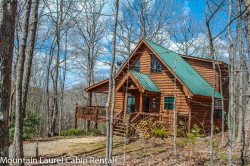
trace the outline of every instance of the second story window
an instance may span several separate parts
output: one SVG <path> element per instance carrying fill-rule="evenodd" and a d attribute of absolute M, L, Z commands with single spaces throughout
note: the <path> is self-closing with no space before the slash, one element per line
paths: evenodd
<path fill-rule="evenodd" d="M 155 73 L 159 73 L 162 72 L 162 67 L 158 60 L 153 56 L 151 56 L 151 72 Z"/>
<path fill-rule="evenodd" d="M 133 70 L 139 72 L 140 70 L 140 60 L 138 60 L 135 64 Z"/>

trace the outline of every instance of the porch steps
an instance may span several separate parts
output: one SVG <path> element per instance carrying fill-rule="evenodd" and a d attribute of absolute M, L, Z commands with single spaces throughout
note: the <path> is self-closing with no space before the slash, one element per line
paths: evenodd
<path fill-rule="evenodd" d="M 118 120 L 118 121 L 114 126 L 113 130 L 113 134 L 117 136 L 124 136 L 124 132 L 126 132 L 125 129 L 126 131 L 126 126 L 124 125 L 122 120 Z"/>

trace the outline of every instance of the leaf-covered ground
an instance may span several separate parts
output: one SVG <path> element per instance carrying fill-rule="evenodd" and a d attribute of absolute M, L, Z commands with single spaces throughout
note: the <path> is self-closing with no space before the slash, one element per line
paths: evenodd
<path fill-rule="evenodd" d="M 186 139 L 180 138 L 177 139 L 177 155 L 174 155 L 172 138 L 171 137 L 164 139 L 157 138 L 143 139 L 138 139 L 124 146 L 122 137 L 116 137 L 114 144 L 114 151 L 113 153 L 117 162 L 116 165 L 124 165 L 124 158 L 126 165 L 133 166 L 142 165 L 140 166 L 150 165 L 154 166 L 157 165 L 161 166 L 164 165 L 168 166 L 173 165 L 181 165 L 185 166 L 198 165 L 209 165 L 210 160 L 209 151 L 209 137 L 199 138 L 195 141 L 191 141 Z M 104 158 L 105 154 L 105 137 L 93 137 L 63 138 L 61 137 L 56 139 L 43 141 L 39 142 L 39 155 L 43 158 L 53 158 L 68 157 L 67 160 L 74 160 L 74 156 L 86 158 L 91 157 L 100 158 Z M 214 141 L 214 157 L 215 165 L 227 165 L 227 145 L 222 147 L 220 144 L 221 139 L 220 134 L 216 134 Z M 25 147 L 25 153 L 26 157 L 35 157 L 36 142 L 26 142 Z M 233 154 L 234 165 L 237 165 L 239 160 L 239 146 L 235 142 Z M 69 163 L 65 164 L 59 163 L 55 163 L 55 165 L 69 165 Z M 101 165 L 99 164 L 84 164 L 87 165 Z"/>

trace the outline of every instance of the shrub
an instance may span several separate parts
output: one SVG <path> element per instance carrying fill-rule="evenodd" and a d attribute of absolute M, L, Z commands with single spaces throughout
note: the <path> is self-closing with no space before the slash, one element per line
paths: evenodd
<path fill-rule="evenodd" d="M 163 138 L 167 137 L 168 133 L 166 130 L 162 129 L 153 129 L 152 131 L 152 135 L 159 138 Z"/>
<path fill-rule="evenodd" d="M 153 124 L 152 128 L 152 132 L 151 130 L 153 136 L 155 137 L 164 138 L 170 135 L 171 135 L 171 131 L 167 131 L 166 126 L 165 128 L 166 124 L 164 122 L 160 121 L 155 121 Z"/>
<path fill-rule="evenodd" d="M 178 147 L 182 148 L 186 146 L 187 142 L 186 139 L 178 139 L 176 143 L 177 147 Z"/>
<path fill-rule="evenodd" d="M 196 139 L 197 138 L 195 134 L 191 133 L 187 133 L 187 138 L 190 142 L 194 143 L 194 142 Z"/>
<path fill-rule="evenodd" d="M 185 122 L 184 124 L 183 120 L 179 119 L 181 120 L 178 120 L 178 127 L 181 128 L 185 128 Z"/>
<path fill-rule="evenodd" d="M 60 135 L 63 136 L 90 136 L 88 135 L 96 136 L 101 135 L 101 131 L 97 129 L 93 129 L 87 132 L 83 131 L 85 130 L 75 129 L 68 129 L 70 130 L 66 130 L 62 131 Z"/>
<path fill-rule="evenodd" d="M 28 111 L 27 110 L 26 115 L 24 119 L 23 131 L 23 135 L 22 136 L 24 140 L 32 139 L 32 138 L 36 137 L 39 133 L 38 134 L 40 123 L 41 125 L 42 120 L 41 116 L 37 113 L 31 112 L 32 111 Z M 12 139 L 13 141 L 14 135 L 14 126 L 12 126 L 9 130 L 9 135 L 10 139 Z"/>
<path fill-rule="evenodd" d="M 195 124 L 194 124 L 192 128 L 191 133 L 187 133 L 187 136 L 188 140 L 192 142 L 193 144 L 194 142 L 195 141 L 197 137 L 204 137 L 204 134 L 201 133 L 201 130 L 199 126 Z"/>
<path fill-rule="evenodd" d="M 186 132 L 185 129 L 181 128 L 178 128 L 177 131 L 177 136 L 180 137 L 185 137 L 186 136 Z"/>
<path fill-rule="evenodd" d="M 101 131 L 97 129 L 93 129 L 90 131 L 91 135 L 95 136 L 102 135 Z"/>
<path fill-rule="evenodd" d="M 70 130 L 65 130 L 60 133 L 61 136 L 79 136 L 84 134 L 85 132 L 83 130 L 77 129 L 68 129 Z"/>
<path fill-rule="evenodd" d="M 192 131 L 193 134 L 197 137 L 204 137 L 204 136 L 201 132 L 201 130 L 199 126 L 195 124 L 194 124 L 191 131 Z"/>

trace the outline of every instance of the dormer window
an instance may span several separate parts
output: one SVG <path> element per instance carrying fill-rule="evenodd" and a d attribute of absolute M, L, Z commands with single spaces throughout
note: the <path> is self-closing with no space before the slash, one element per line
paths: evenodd
<path fill-rule="evenodd" d="M 153 56 L 151 56 L 151 72 L 156 73 L 161 73 L 162 71 L 162 67 L 158 60 Z"/>
<path fill-rule="evenodd" d="M 139 72 L 140 70 L 140 60 L 138 60 L 135 64 L 133 70 Z"/>

